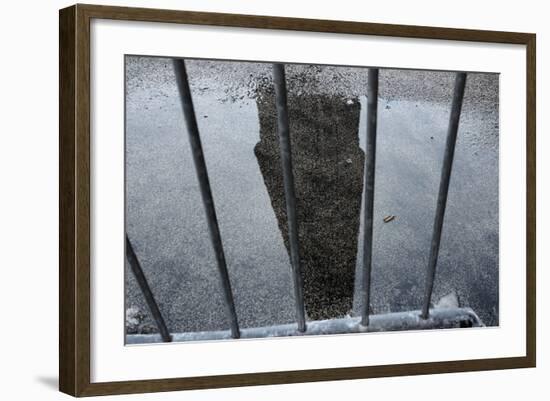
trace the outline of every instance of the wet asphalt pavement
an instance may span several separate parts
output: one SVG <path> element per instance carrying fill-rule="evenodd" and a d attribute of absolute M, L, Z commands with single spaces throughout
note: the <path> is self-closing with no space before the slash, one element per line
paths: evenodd
<path fill-rule="evenodd" d="M 294 303 L 287 246 L 286 219 L 275 145 L 270 64 L 190 60 L 187 67 L 239 319 L 242 328 L 294 322 Z M 126 229 L 171 332 L 227 329 L 219 282 L 171 63 L 168 59 L 127 57 L 126 152 Z M 360 310 L 354 283 L 361 273 L 362 249 L 362 188 L 365 134 L 367 69 L 290 65 L 286 66 L 293 139 L 302 261 L 306 278 L 306 304 L 308 316 L 315 319 L 356 313 Z M 445 72 L 381 70 L 377 151 L 372 290 L 371 302 L 374 313 L 420 309 L 454 78 L 454 74 Z M 472 307 L 487 325 L 498 325 L 498 74 L 469 74 L 455 155 L 433 299 L 455 291 L 462 305 Z M 126 307 L 139 312 L 141 323 L 128 331 L 151 332 L 154 326 L 135 280 L 126 268 Z M 391 223 L 382 222 L 386 215 L 397 216 Z"/>

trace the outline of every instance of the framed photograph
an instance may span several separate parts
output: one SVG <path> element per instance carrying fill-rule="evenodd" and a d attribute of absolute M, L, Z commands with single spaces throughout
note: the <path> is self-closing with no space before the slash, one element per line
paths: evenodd
<path fill-rule="evenodd" d="M 535 34 L 86 5 L 75 5 L 60 11 L 60 391 L 76 396 L 84 396 L 533 367 L 536 361 L 535 268 Z"/>

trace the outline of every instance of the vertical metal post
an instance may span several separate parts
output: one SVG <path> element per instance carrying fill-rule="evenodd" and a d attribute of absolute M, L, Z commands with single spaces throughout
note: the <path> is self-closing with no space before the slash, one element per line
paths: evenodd
<path fill-rule="evenodd" d="M 294 183 L 294 178 L 292 165 L 291 142 L 289 130 L 289 120 L 287 104 L 287 96 L 284 64 L 273 64 L 273 73 L 275 88 L 277 116 L 277 128 L 280 144 L 280 150 L 283 174 L 284 187 L 288 225 L 289 243 L 291 262 L 293 273 L 293 279 L 298 329 L 301 333 L 306 331 L 304 300 L 303 297 L 303 279 L 301 273 L 298 231 L 298 225 L 296 215 L 296 203 Z"/>
<path fill-rule="evenodd" d="M 378 91 L 379 75 L 379 70 L 371 67 L 368 71 L 367 102 L 367 120 L 365 170 L 364 195 L 364 230 L 363 253 L 363 272 L 361 292 L 361 324 L 368 327 L 369 321 L 370 295 L 372 262 L 373 224 L 374 198 L 375 176 L 376 150 L 377 122 Z"/>
<path fill-rule="evenodd" d="M 214 201 L 211 190 L 199 132 L 197 123 L 184 60 L 177 58 L 174 62 L 175 73 L 190 142 L 192 153 L 208 224 L 211 241 L 214 249 L 218 270 L 220 276 L 225 304 L 226 312 L 230 325 L 231 333 L 233 338 L 240 338 L 240 333 L 228 271 L 215 209 Z"/>
<path fill-rule="evenodd" d="M 451 174 L 456 141 L 463 100 L 467 74 L 461 72 L 456 75 L 451 111 L 447 135 L 445 150 L 442 169 L 434 223 L 433 228 L 433 234 L 430 249 L 429 263 L 426 278 L 424 300 L 421 318 L 427 319 L 429 316 L 429 310 L 434 283 L 442 229 Z"/>
<path fill-rule="evenodd" d="M 137 257 L 134 251 L 131 242 L 126 234 L 125 242 L 126 244 L 126 257 L 129 263 L 133 273 L 149 308 L 152 314 L 162 339 L 165 342 L 171 342 L 172 339 L 156 301 L 147 281 Z"/>

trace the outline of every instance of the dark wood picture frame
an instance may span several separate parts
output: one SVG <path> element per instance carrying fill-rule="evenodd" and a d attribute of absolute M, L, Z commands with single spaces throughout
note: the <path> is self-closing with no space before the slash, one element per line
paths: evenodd
<path fill-rule="evenodd" d="M 61 391 L 74 396 L 85 396 L 273 384 L 322 381 L 470 371 L 536 367 L 536 278 L 535 273 L 536 167 L 535 163 L 536 77 L 536 34 L 381 24 L 353 22 L 150 9 L 87 5 L 78 5 L 59 10 L 60 44 L 59 91 L 60 156 L 59 173 L 59 255 L 60 259 L 59 320 L 59 387 Z M 526 46 L 527 98 L 526 141 L 527 146 L 526 241 L 526 356 L 516 357 L 357 367 L 273 372 L 148 380 L 91 383 L 90 378 L 90 106 L 90 22 L 92 18 L 251 28 L 262 28 L 286 30 L 449 40 L 518 44 Z"/>

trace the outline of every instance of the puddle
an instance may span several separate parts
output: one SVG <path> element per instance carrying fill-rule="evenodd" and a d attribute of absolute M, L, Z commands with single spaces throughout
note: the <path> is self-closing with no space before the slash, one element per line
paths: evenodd
<path fill-rule="evenodd" d="M 144 88 L 136 86 L 128 93 L 126 149 L 127 230 L 171 332 L 218 330 L 227 328 L 218 277 L 176 87 L 168 77 Z M 295 317 L 284 196 L 271 94 L 253 99 L 241 95 L 229 98 L 226 89 L 203 83 L 192 93 L 239 319 L 242 328 L 294 322 Z M 366 98 L 308 94 L 288 93 L 300 238 L 305 285 L 306 308 L 309 319 L 336 317 L 358 310 L 356 279 L 360 279 L 362 256 L 362 205 Z M 450 106 L 438 103 L 380 99 L 377 152 L 372 293 L 371 300 L 374 313 L 418 309 L 421 302 Z M 498 119 L 467 106 L 461 120 L 445 220 L 433 301 L 454 290 L 464 305 L 472 307 L 488 325 L 498 324 Z M 137 286 L 127 269 L 126 306 L 147 310 Z M 245 76 L 254 75 L 257 64 L 251 63 L 234 72 Z M 394 221 L 383 223 L 384 216 L 395 215 Z"/>
<path fill-rule="evenodd" d="M 371 303 L 375 313 L 402 311 L 421 308 L 430 243 L 450 108 L 426 102 L 396 101 L 388 102 L 380 98 L 378 114 L 377 151 L 374 217 Z M 478 124 L 476 117 L 464 111 L 458 136 L 442 237 L 433 301 L 456 289 L 464 305 L 472 306 L 488 326 L 498 324 L 498 257 L 498 138 L 494 136 L 492 123 Z M 360 146 L 364 151 L 366 136 L 366 97 L 361 97 Z M 361 279 L 363 254 L 360 246 L 357 258 L 357 277 Z M 359 289 L 356 285 L 354 308 L 356 315 L 360 309 Z M 387 223 L 382 220 L 389 215 L 396 215 L 395 219 Z M 361 223 L 359 238 L 363 239 L 363 228 Z M 492 134 L 492 138 L 478 139 Z M 475 290 L 481 286 L 484 290 Z"/>

